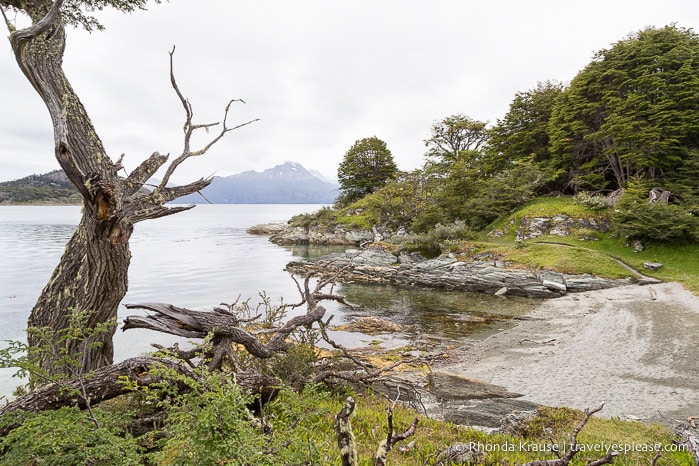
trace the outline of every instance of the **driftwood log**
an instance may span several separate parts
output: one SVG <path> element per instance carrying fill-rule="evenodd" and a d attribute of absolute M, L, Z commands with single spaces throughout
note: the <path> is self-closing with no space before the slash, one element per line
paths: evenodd
<path fill-rule="evenodd" d="M 212 332 L 215 339 L 222 339 L 242 345 L 252 355 L 262 359 L 266 359 L 287 349 L 286 338 L 299 327 L 311 325 L 316 322 L 320 322 L 326 311 L 323 306 L 313 306 L 306 314 L 292 318 L 279 328 L 273 330 L 273 335 L 265 344 L 253 333 L 239 326 L 237 321 L 231 314 L 223 312 L 219 309 L 214 312 L 196 311 L 164 303 L 141 303 L 139 304 L 126 304 L 127 309 L 146 309 L 156 313 L 148 316 L 128 316 L 124 321 L 123 330 L 138 328 L 143 328 L 190 338 L 203 338 Z"/>

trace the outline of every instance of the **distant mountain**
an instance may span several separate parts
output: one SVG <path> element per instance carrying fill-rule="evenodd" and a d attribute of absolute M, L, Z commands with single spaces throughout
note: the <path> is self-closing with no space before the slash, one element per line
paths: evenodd
<path fill-rule="evenodd" d="M 338 184 L 317 172 L 307 170 L 300 164 L 288 162 L 260 172 L 248 171 L 225 177 L 215 177 L 213 182 L 202 191 L 207 200 L 217 204 L 236 203 L 267 203 L 330 204 L 334 202 L 338 194 Z M 56 170 L 49 173 L 29 176 L 14 181 L 0 182 L 0 204 L 80 204 L 82 200 L 81 196 L 62 170 Z M 208 202 L 196 193 L 175 200 L 174 203 L 199 204 Z M 152 179 L 149 184 L 157 185 L 160 180 Z"/>
<path fill-rule="evenodd" d="M 0 204 L 80 204 L 82 199 L 76 188 L 69 180 L 62 170 L 56 170 L 45 174 L 33 175 L 12 181 L 0 182 Z"/>
<path fill-rule="evenodd" d="M 200 204 L 210 202 L 216 204 L 265 204 L 269 203 L 286 204 L 298 203 L 327 204 L 333 203 L 338 194 L 338 184 L 315 174 L 296 163 L 288 162 L 260 172 L 254 171 L 248 171 L 225 177 L 215 177 L 211 184 L 202 191 L 207 200 L 203 199 L 199 194 L 192 194 L 176 199 L 174 203 Z"/>

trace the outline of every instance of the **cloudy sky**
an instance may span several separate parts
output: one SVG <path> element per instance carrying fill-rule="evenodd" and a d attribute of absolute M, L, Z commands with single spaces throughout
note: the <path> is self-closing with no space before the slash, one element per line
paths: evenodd
<path fill-rule="evenodd" d="M 89 112 L 111 157 L 126 153 L 125 165 L 128 171 L 154 151 L 176 155 L 181 151 L 183 111 L 168 81 L 168 51 L 176 44 L 175 65 L 179 85 L 192 104 L 199 123 L 220 121 L 227 99 L 242 98 L 248 103 L 234 105 L 229 121 L 233 124 L 260 117 L 260 121 L 230 134 L 205 156 L 188 161 L 173 180 L 180 183 L 211 174 L 228 175 L 251 169 L 259 171 L 290 160 L 334 177 L 344 154 L 358 138 L 377 136 L 386 142 L 400 169 L 409 170 L 423 165 L 424 142 L 433 123 L 456 112 L 491 123 L 504 116 L 516 92 L 529 90 L 542 80 L 569 81 L 589 62 L 593 54 L 641 28 L 671 24 L 699 29 L 699 3 L 695 0 L 478 0 L 172 0 L 131 15 L 103 11 L 99 16 L 108 30 L 91 34 L 70 29 L 64 65 L 67 74 Z M 0 182 L 59 168 L 53 156 L 52 130 L 46 108 L 17 68 L 7 40 L 0 43 Z"/>

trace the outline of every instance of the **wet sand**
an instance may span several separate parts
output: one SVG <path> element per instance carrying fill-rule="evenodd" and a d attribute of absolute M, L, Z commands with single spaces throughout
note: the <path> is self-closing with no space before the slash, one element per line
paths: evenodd
<path fill-rule="evenodd" d="M 581 409 L 607 402 L 601 416 L 648 421 L 680 419 L 699 414 L 699 299 L 676 282 L 643 286 L 630 286 L 569 295 L 544 302 L 530 315 L 531 319 L 474 344 L 458 357 L 458 363 L 442 369 L 506 387 L 510 391 L 522 394 L 522 399 L 550 406 L 566 406 Z"/>

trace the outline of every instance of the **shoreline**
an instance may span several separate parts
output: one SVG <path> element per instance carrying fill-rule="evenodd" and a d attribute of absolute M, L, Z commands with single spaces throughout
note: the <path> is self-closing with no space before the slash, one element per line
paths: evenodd
<path fill-rule="evenodd" d="M 494 384 L 523 395 L 520 399 L 547 406 L 565 406 L 582 409 L 607 402 L 601 416 L 648 422 L 662 422 L 668 419 L 699 415 L 699 348 L 695 341 L 699 332 L 699 298 L 675 282 L 644 286 L 634 285 L 571 294 L 543 302 L 529 315 L 530 319 L 459 350 L 459 354 L 450 359 L 459 362 L 442 364 L 439 369 Z"/>

